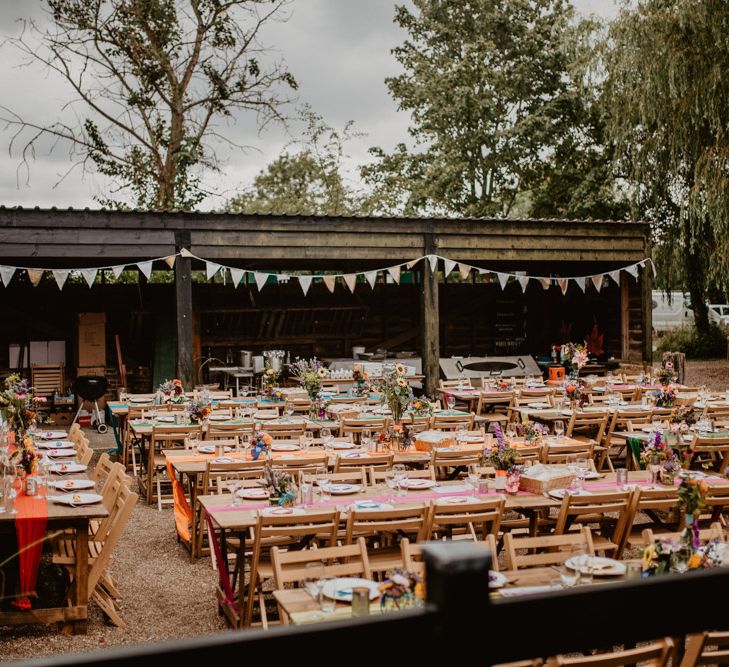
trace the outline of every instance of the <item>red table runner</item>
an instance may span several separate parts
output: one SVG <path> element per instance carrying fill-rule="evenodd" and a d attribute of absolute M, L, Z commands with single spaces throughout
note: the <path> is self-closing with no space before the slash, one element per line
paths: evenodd
<path fill-rule="evenodd" d="M 29 597 L 35 594 L 37 575 L 42 552 L 43 543 L 45 538 L 48 514 L 45 493 L 40 490 L 37 496 L 28 496 L 23 488 L 18 494 L 15 500 L 15 506 L 17 513 L 15 521 L 18 549 L 20 584 L 20 599 L 11 604 L 22 610 L 31 610 L 31 603 Z"/>

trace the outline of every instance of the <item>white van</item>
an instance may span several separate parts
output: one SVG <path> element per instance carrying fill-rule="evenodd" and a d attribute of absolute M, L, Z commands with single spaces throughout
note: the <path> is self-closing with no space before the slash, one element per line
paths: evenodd
<path fill-rule="evenodd" d="M 654 333 L 661 334 L 683 325 L 691 325 L 695 319 L 691 306 L 690 295 L 686 292 L 675 291 L 668 293 L 658 290 L 653 290 L 652 295 L 653 312 L 652 317 Z"/>

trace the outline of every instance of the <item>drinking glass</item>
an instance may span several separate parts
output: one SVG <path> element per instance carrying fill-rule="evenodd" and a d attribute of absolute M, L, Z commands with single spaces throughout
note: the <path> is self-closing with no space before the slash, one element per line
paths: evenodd
<path fill-rule="evenodd" d="M 560 439 L 564 434 L 564 422 L 561 420 L 556 420 L 553 425 L 554 435 Z"/>
<path fill-rule="evenodd" d="M 361 434 L 360 442 L 365 451 L 371 451 L 372 440 L 371 435 L 371 431 L 367 429 L 364 429 Z"/>
<path fill-rule="evenodd" d="M 393 470 L 396 485 L 397 495 L 406 495 L 406 489 L 401 486 L 401 484 L 407 477 L 407 469 L 405 465 L 401 464 L 396 464 L 392 466 L 392 472 Z"/>
<path fill-rule="evenodd" d="M 452 394 L 448 394 L 446 400 L 447 406 L 449 410 L 453 410 L 455 408 L 455 404 L 456 402 L 455 398 Z"/>
<path fill-rule="evenodd" d="M 230 490 L 232 494 L 232 505 L 242 505 L 242 498 L 238 495 L 238 491 L 242 485 L 242 482 L 236 478 L 233 478 L 226 480 L 226 485 Z"/>
<path fill-rule="evenodd" d="M 385 475 L 385 479 L 386 485 L 388 489 L 388 498 L 391 503 L 394 498 L 395 490 L 398 485 L 398 481 L 396 480 L 395 473 L 392 469 L 386 471 Z"/>
<path fill-rule="evenodd" d="M 555 407 L 558 411 L 561 411 L 564 407 L 564 400 L 565 400 L 563 396 L 557 396 L 559 397 L 555 397 L 554 401 Z"/>
<path fill-rule="evenodd" d="M 633 562 L 626 562 L 626 579 L 632 579 L 641 578 L 643 569 L 641 563 Z"/>
<path fill-rule="evenodd" d="M 320 436 L 323 441 L 324 446 L 327 451 L 331 445 L 332 436 L 331 429 L 327 427 L 323 427 L 320 432 Z"/>
<path fill-rule="evenodd" d="M 565 562 L 559 568 L 561 584 L 565 587 L 574 587 L 579 581 L 580 577 L 580 573 L 578 568 L 569 567 Z"/>
<path fill-rule="evenodd" d="M 313 431 L 309 430 L 305 430 L 303 437 L 303 444 L 306 449 L 310 448 L 312 446 L 314 439 Z"/>
<path fill-rule="evenodd" d="M 320 606 L 323 613 L 333 613 L 336 608 L 336 600 L 322 594 Z M 336 577 L 331 579 L 324 579 L 321 584 L 322 590 L 328 582 L 332 582 L 331 586 L 334 591 L 336 591 L 337 581 Z"/>
<path fill-rule="evenodd" d="M 584 480 L 590 470 L 590 462 L 588 458 L 577 457 L 576 461 L 576 465 L 577 473 L 581 478 L 584 482 Z"/>
<path fill-rule="evenodd" d="M 316 474 L 317 478 L 317 482 L 319 489 L 320 501 L 325 502 L 329 499 L 328 488 L 330 481 L 330 475 L 328 470 L 328 466 L 322 466 L 317 468 Z"/>
<path fill-rule="evenodd" d="M 15 506 L 15 498 L 17 497 L 16 484 L 16 476 L 13 468 L 11 467 L 7 469 L 4 482 L 5 482 L 5 512 L 15 516 L 17 512 Z"/>
<path fill-rule="evenodd" d="M 465 441 L 466 427 L 465 425 L 459 425 L 456 430 L 456 443 L 459 447 L 463 445 Z"/>
<path fill-rule="evenodd" d="M 480 473 L 479 466 L 475 464 L 469 464 L 467 477 L 470 484 L 473 490 L 473 496 L 476 496 L 479 487 L 481 474 Z"/>
<path fill-rule="evenodd" d="M 321 606 L 321 593 L 323 585 L 323 579 L 325 571 L 324 566 L 322 562 L 310 562 L 305 564 L 305 572 L 303 580 L 304 588 L 317 603 Z"/>
<path fill-rule="evenodd" d="M 284 410 L 284 413 L 288 419 L 289 418 L 293 415 L 293 408 L 289 405 L 287 405 Z"/>
<path fill-rule="evenodd" d="M 627 484 L 628 479 L 627 468 L 619 468 L 615 470 L 616 476 L 616 484 L 620 489 Z"/>

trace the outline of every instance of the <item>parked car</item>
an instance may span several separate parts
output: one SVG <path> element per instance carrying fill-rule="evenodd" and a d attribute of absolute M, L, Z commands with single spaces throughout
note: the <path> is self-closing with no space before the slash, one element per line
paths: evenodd
<path fill-rule="evenodd" d="M 653 312 L 652 316 L 654 332 L 659 335 L 680 326 L 692 323 L 695 318 L 691 307 L 690 296 L 687 292 L 673 291 L 669 293 L 658 290 L 653 290 L 652 295 Z"/>
<path fill-rule="evenodd" d="M 729 326 L 729 304 L 708 304 L 708 309 L 709 319 L 713 322 L 720 325 Z"/>

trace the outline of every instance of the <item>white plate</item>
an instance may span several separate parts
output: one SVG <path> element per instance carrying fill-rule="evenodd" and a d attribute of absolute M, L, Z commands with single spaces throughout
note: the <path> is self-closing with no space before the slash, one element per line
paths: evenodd
<path fill-rule="evenodd" d="M 70 474 L 82 472 L 86 471 L 87 467 L 86 465 L 77 463 L 62 463 L 58 462 L 60 463 L 55 463 L 50 466 L 50 472 L 57 474 Z"/>
<path fill-rule="evenodd" d="M 342 459 L 343 458 L 365 458 L 366 456 L 365 454 L 358 452 L 352 452 L 350 451 L 340 455 Z"/>
<path fill-rule="evenodd" d="M 209 417 L 209 421 L 221 422 L 225 422 L 233 420 L 232 416 L 226 415 L 216 415 L 214 414 Z"/>
<path fill-rule="evenodd" d="M 478 499 L 471 496 L 448 496 L 443 498 L 439 498 L 436 502 L 436 504 L 441 505 L 461 505 L 472 504 L 478 502 Z"/>
<path fill-rule="evenodd" d="M 261 510 L 261 513 L 267 516 L 275 516 L 296 515 L 300 515 L 305 513 L 304 509 L 300 508 L 286 507 L 273 507 L 269 509 Z"/>
<path fill-rule="evenodd" d="M 472 487 L 469 485 L 445 485 L 434 487 L 434 491 L 437 493 L 447 494 L 458 493 L 468 491 L 472 491 Z"/>
<path fill-rule="evenodd" d="M 326 487 L 326 491 L 333 495 L 344 495 L 358 493 L 362 488 L 360 484 L 343 484 L 333 483 L 335 484 L 330 484 Z"/>
<path fill-rule="evenodd" d="M 61 504 L 65 504 L 73 507 L 74 506 L 94 504 L 101 502 L 103 498 L 101 495 L 93 493 L 80 493 L 78 494 L 68 494 L 60 496 L 51 496 L 50 499 L 54 502 Z"/>
<path fill-rule="evenodd" d="M 590 562 L 592 566 L 594 576 L 619 576 L 625 574 L 626 570 L 625 563 L 609 558 L 599 557 L 590 557 Z M 574 556 L 566 560 L 565 564 L 572 569 L 577 569 L 579 556 Z"/>
<path fill-rule="evenodd" d="M 73 479 L 71 480 L 50 482 L 49 485 L 56 489 L 56 490 L 69 492 L 71 491 L 95 488 L 95 483 L 93 480 L 79 479 Z"/>
<path fill-rule="evenodd" d="M 43 453 L 52 458 L 59 458 L 74 457 L 76 454 L 76 450 L 72 448 L 64 448 L 60 449 L 55 449 L 47 450 Z"/>
<path fill-rule="evenodd" d="M 136 397 L 132 397 L 128 399 L 130 403 L 139 404 L 152 404 L 153 400 L 148 398 Z"/>
<path fill-rule="evenodd" d="M 260 420 L 270 420 L 279 419 L 278 415 L 257 412 L 253 414 L 253 418 Z"/>
<path fill-rule="evenodd" d="M 322 590 L 323 595 L 331 599 L 344 602 L 352 602 L 352 589 L 356 587 L 365 587 L 369 589 L 370 601 L 378 598 L 380 594 L 378 584 L 370 580 L 361 578 L 339 578 L 333 579 L 326 582 Z"/>
<path fill-rule="evenodd" d="M 400 481 L 400 487 L 408 489 L 429 489 L 437 486 L 437 482 L 433 480 L 429 479 L 408 478 Z"/>
<path fill-rule="evenodd" d="M 254 488 L 248 488 L 242 489 L 236 492 L 236 494 L 238 497 L 250 500 L 263 500 L 268 499 L 270 494 L 266 489 L 262 488 Z"/>
<path fill-rule="evenodd" d="M 216 453 L 216 447 L 213 445 L 203 445 L 197 447 L 198 453 Z M 233 449 L 229 446 L 224 446 L 223 449 L 224 453 L 230 452 Z"/>
<path fill-rule="evenodd" d="M 538 409 L 547 409 L 551 407 L 549 403 L 545 402 L 529 402 L 531 403 L 527 403 L 527 407 Z"/>
<path fill-rule="evenodd" d="M 45 441 L 36 443 L 37 448 L 42 449 L 57 449 L 72 448 L 76 446 L 72 441 L 68 440 L 56 440 L 54 441 Z"/>
<path fill-rule="evenodd" d="M 594 480 L 602 478 L 601 474 L 595 471 L 587 471 L 584 476 L 584 479 L 589 480 Z"/>
<path fill-rule="evenodd" d="M 362 500 L 354 503 L 352 507 L 357 510 L 389 510 L 394 508 L 393 504 L 387 503 L 381 503 L 376 501 L 368 500 Z"/>
<path fill-rule="evenodd" d="M 465 434 L 460 436 L 462 441 L 468 443 L 483 442 L 484 438 L 479 434 Z"/>
<path fill-rule="evenodd" d="M 67 438 L 68 434 L 63 431 L 49 431 L 47 432 L 42 432 L 36 433 L 36 437 L 46 440 L 59 440 Z"/>
<path fill-rule="evenodd" d="M 496 571 L 490 570 L 489 573 L 489 588 L 495 589 L 503 587 L 507 581 L 507 578 L 501 573 Z"/>
<path fill-rule="evenodd" d="M 357 448 L 359 445 L 349 441 L 334 441 L 330 443 L 330 448 L 336 450 L 348 450 Z"/>
<path fill-rule="evenodd" d="M 159 416 L 154 420 L 160 423 L 175 423 L 175 418 L 176 417 L 167 415 L 168 416 Z"/>
<path fill-rule="evenodd" d="M 569 491 L 573 495 L 580 495 L 582 496 L 587 495 L 591 495 L 590 491 L 582 490 L 559 489 L 549 490 L 548 495 L 552 497 L 560 500 L 564 498 L 565 493 Z"/>
<path fill-rule="evenodd" d="M 271 444 L 270 449 L 273 451 L 283 451 L 287 452 L 296 451 L 300 450 L 300 446 L 296 444 L 292 443 L 275 443 L 275 442 Z"/>
<path fill-rule="evenodd" d="M 230 457 L 226 457 L 224 456 L 222 457 L 218 457 L 212 460 L 213 463 L 232 463 L 236 462 L 236 459 Z"/>

